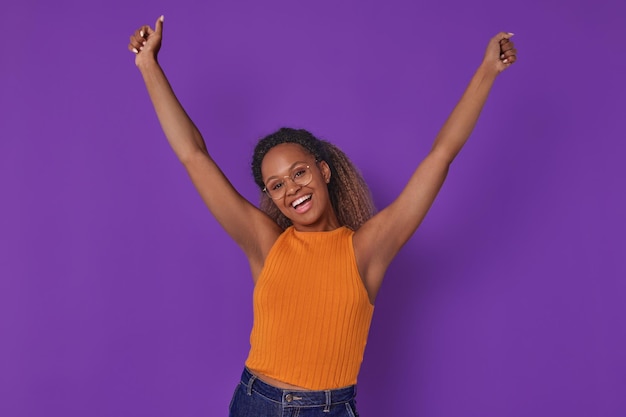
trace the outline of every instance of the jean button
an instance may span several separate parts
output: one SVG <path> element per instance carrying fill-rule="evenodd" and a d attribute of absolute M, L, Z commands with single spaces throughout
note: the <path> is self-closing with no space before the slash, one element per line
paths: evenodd
<path fill-rule="evenodd" d="M 293 398 L 292 394 L 288 394 L 285 396 L 285 400 L 288 402 L 292 402 Z"/>

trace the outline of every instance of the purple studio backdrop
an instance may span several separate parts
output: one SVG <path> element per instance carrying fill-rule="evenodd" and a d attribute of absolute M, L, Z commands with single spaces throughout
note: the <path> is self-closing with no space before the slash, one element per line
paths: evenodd
<path fill-rule="evenodd" d="M 202 132 L 214 157 L 240 192 L 255 203 L 259 197 L 248 168 L 255 140 L 282 126 L 304 127 L 342 147 L 361 169 L 380 209 L 393 200 L 422 158 L 480 62 L 488 39 L 501 30 L 514 32 L 520 61 L 500 76 L 471 139 L 453 165 L 447 181 L 425 222 L 392 264 L 380 294 L 359 381 L 358 405 L 362 416 L 596 416 L 626 416 L 626 196 L 624 184 L 626 65 L 623 1 L 409 1 L 152 1 L 2 1 L 0 28 L 0 417 L 224 416 L 250 346 L 252 281 L 244 256 L 209 214 L 164 138 L 127 44 L 129 35 L 141 24 L 153 24 L 160 14 L 166 15 L 161 62 L 183 104 Z"/>

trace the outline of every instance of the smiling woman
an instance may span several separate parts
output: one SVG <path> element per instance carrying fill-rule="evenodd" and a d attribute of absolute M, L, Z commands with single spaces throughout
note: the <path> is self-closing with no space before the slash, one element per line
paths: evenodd
<path fill-rule="evenodd" d="M 268 186 L 268 181 L 274 178 L 272 169 L 280 169 L 280 163 L 289 164 L 290 160 L 283 160 L 289 153 L 293 160 L 308 165 L 311 172 L 311 180 L 315 179 L 315 173 L 320 172 L 327 186 L 323 187 L 330 200 L 333 215 L 337 217 L 339 224 L 347 226 L 355 231 L 374 214 L 375 210 L 369 189 L 359 171 L 339 148 L 326 141 L 319 140 L 306 130 L 299 130 L 284 128 L 260 140 L 254 151 L 252 165 L 253 176 L 258 186 L 263 189 L 272 189 Z M 288 213 L 280 209 L 279 198 L 272 197 L 273 193 L 267 193 L 261 197 L 260 207 L 284 229 L 293 224 Z M 296 185 L 295 182 L 287 185 Z"/>
<path fill-rule="evenodd" d="M 128 48 L 135 54 L 135 62 L 141 73 L 165 135 L 212 214 L 247 255 L 255 285 L 253 298 L 254 316 L 250 351 L 242 377 L 231 402 L 230 416 L 283 416 L 285 412 L 305 416 L 355 416 L 356 383 L 363 356 L 377 294 L 389 264 L 421 223 L 444 181 L 450 165 L 470 135 L 497 75 L 515 62 L 517 56 L 509 33 L 500 33 L 490 40 L 484 58 L 461 99 L 437 136 L 429 154 L 418 166 L 402 192 L 387 208 L 375 214 L 369 191 L 357 169 L 336 146 L 316 138 L 307 131 L 284 128 L 262 139 L 255 148 L 252 165 L 253 176 L 263 195 L 259 209 L 243 198 L 233 187 L 210 156 L 203 138 L 178 101 L 157 60 L 163 32 L 162 16 L 154 27 L 142 26 L 131 35 Z"/>

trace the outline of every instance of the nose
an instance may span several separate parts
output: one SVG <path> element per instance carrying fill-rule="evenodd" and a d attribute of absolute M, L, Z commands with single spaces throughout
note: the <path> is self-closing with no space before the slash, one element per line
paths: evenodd
<path fill-rule="evenodd" d="M 291 177 L 287 177 L 284 182 L 286 189 L 286 195 L 290 195 L 294 194 L 302 187 L 294 181 Z"/>

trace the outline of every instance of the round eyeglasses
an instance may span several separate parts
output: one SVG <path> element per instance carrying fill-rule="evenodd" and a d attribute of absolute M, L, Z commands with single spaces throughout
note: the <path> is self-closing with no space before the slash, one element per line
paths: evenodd
<path fill-rule="evenodd" d="M 290 181 L 299 186 L 306 186 L 312 181 L 313 176 L 309 165 L 299 165 L 293 168 L 290 175 L 279 178 L 272 178 L 265 184 L 265 188 L 263 190 L 271 199 L 280 199 L 284 197 L 288 188 L 287 180 L 292 180 Z"/>

